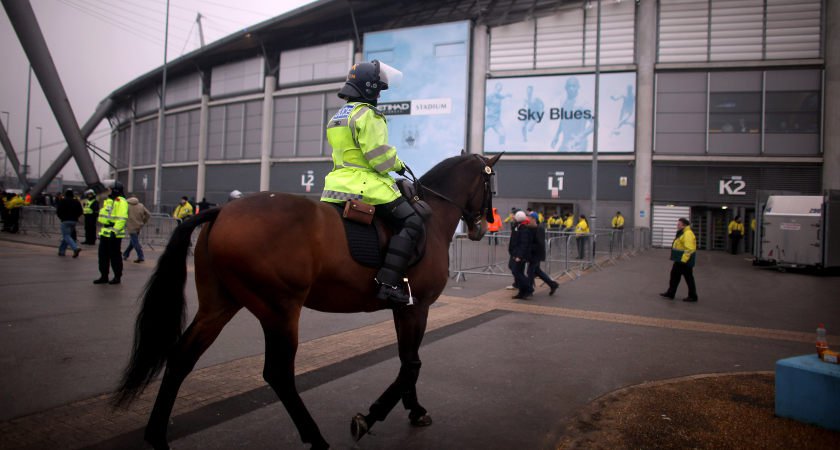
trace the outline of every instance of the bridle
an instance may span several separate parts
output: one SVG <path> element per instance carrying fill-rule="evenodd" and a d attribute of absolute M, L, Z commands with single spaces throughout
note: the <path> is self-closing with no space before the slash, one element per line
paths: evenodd
<path fill-rule="evenodd" d="M 496 174 L 492 169 L 480 155 L 474 154 L 473 156 L 482 163 L 483 167 L 482 171 L 483 193 L 483 197 L 481 206 L 479 210 L 471 212 L 457 203 L 449 197 L 433 189 L 423 185 L 415 177 L 415 182 L 418 192 L 424 190 L 434 195 L 451 204 L 461 210 L 462 214 L 461 218 L 467 223 L 479 227 L 482 217 L 486 218 L 487 222 L 493 222 L 492 205 L 493 190 L 492 177 Z M 407 168 L 407 171 L 414 177 L 413 172 Z"/>

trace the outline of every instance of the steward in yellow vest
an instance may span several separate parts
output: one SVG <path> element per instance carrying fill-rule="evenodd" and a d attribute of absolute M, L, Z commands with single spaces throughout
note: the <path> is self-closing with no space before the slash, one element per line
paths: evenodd
<path fill-rule="evenodd" d="M 404 173 L 406 167 L 397 154 L 396 148 L 388 143 L 387 119 L 376 107 L 380 91 L 396 84 L 402 77 L 402 73 L 382 62 L 374 60 L 353 65 L 338 96 L 348 101 L 327 123 L 327 138 L 332 148 L 333 170 L 326 176 L 321 201 L 332 203 L 343 203 L 349 200 L 358 200 L 377 206 L 376 215 L 380 217 L 394 229 L 383 265 L 378 272 L 375 279 L 379 286 L 377 298 L 399 305 L 414 303 L 407 294 L 404 286 L 408 281 L 405 277 L 409 261 L 424 232 L 424 222 L 401 195 L 390 172 Z"/>
<path fill-rule="evenodd" d="M 94 280 L 93 284 L 120 284 L 123 267 L 121 255 L 121 240 L 125 235 L 126 221 L 128 217 L 128 204 L 124 196 L 122 183 L 115 181 L 110 193 L 100 209 L 98 221 L 102 226 L 99 236 L 100 242 L 98 253 L 100 278 Z M 109 266 L 113 269 L 114 279 L 108 280 Z"/>

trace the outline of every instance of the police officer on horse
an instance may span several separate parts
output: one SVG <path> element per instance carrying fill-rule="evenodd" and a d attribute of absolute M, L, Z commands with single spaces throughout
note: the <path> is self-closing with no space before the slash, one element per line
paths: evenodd
<path fill-rule="evenodd" d="M 348 102 L 327 123 L 327 138 L 332 148 L 333 169 L 326 177 L 321 201 L 333 203 L 343 203 L 353 198 L 376 206 L 376 215 L 390 225 L 394 231 L 383 265 L 378 272 L 375 279 L 379 286 L 377 298 L 399 304 L 410 304 L 410 298 L 405 289 L 405 276 L 409 261 L 424 232 L 423 222 L 414 209 L 402 196 L 390 172 L 404 174 L 406 167 L 397 155 L 396 148 L 388 144 L 388 131 L 386 118 L 376 107 L 380 92 L 399 82 L 402 77 L 401 72 L 377 60 L 355 64 L 351 67 L 345 84 L 337 94 Z"/>

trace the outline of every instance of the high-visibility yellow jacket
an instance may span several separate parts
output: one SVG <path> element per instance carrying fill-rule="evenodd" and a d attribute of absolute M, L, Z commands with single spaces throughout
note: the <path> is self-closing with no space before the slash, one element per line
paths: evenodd
<path fill-rule="evenodd" d="M 571 230 L 574 224 L 573 218 L 571 215 L 567 217 L 565 221 L 563 221 L 563 228 L 566 229 Z"/>
<path fill-rule="evenodd" d="M 671 260 L 675 261 L 679 261 L 693 267 L 695 262 L 696 248 L 696 238 L 693 232 L 689 226 L 686 226 L 678 236 L 674 240 L 672 244 Z"/>
<path fill-rule="evenodd" d="M 620 229 L 624 227 L 624 221 L 625 223 L 624 217 L 620 215 L 617 215 L 613 217 L 612 222 L 612 228 L 615 229 Z"/>
<path fill-rule="evenodd" d="M 321 201 L 336 203 L 341 203 L 349 199 L 360 199 L 366 203 L 376 205 L 388 203 L 400 197 L 400 192 L 389 172 L 402 170 L 404 165 L 397 155 L 396 148 L 388 144 L 388 131 L 386 117 L 372 105 L 359 102 L 348 102 L 332 117 L 327 125 L 327 138 L 332 148 L 333 170 L 326 176 Z"/>
<path fill-rule="evenodd" d="M 17 195 L 15 195 L 9 200 L 5 202 L 5 207 L 10 210 L 12 209 L 19 208 L 25 205 L 25 201 L 24 200 L 21 196 Z"/>
<path fill-rule="evenodd" d="M 173 213 L 174 218 L 182 220 L 192 215 L 193 215 L 193 207 L 187 200 L 183 205 L 179 204 L 175 209 Z"/>
<path fill-rule="evenodd" d="M 103 225 L 99 234 L 102 237 L 124 238 L 125 234 L 126 221 L 128 217 L 128 203 L 124 197 L 120 196 L 115 199 L 108 198 L 104 201 L 102 206 L 99 211 L 98 222 Z"/>
<path fill-rule="evenodd" d="M 575 234 L 585 234 L 590 232 L 590 230 L 587 221 L 584 219 L 579 219 L 579 220 L 575 228 Z"/>
<path fill-rule="evenodd" d="M 743 224 L 738 222 L 734 220 L 733 220 L 729 223 L 728 228 L 728 233 L 729 235 L 733 234 L 734 231 L 738 231 L 742 236 L 744 233 L 744 228 Z"/>
<path fill-rule="evenodd" d="M 93 206 L 98 201 L 94 198 L 92 199 L 86 198 L 82 200 L 83 212 L 84 215 L 88 215 L 93 214 L 95 213 Z"/>
<path fill-rule="evenodd" d="M 548 229 L 556 229 L 562 226 L 563 221 L 559 218 L 555 217 L 550 217 L 547 221 L 547 225 Z"/>

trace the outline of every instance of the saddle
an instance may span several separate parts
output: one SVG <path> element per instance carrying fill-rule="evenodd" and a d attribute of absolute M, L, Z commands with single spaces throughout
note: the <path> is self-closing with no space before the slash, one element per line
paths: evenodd
<path fill-rule="evenodd" d="M 373 222 L 368 225 L 343 218 L 344 229 L 351 257 L 359 264 L 367 267 L 378 268 L 382 266 L 387 250 L 387 246 L 393 233 L 392 229 L 378 217 L 374 217 Z M 396 182 L 403 196 L 415 209 L 425 223 L 428 219 L 430 211 L 428 205 L 418 199 L 414 186 L 409 180 L 401 179 Z M 425 252 L 426 240 L 425 232 L 409 262 L 409 267 L 416 265 L 422 258 Z M 345 204 L 330 203 L 341 217 Z"/>

